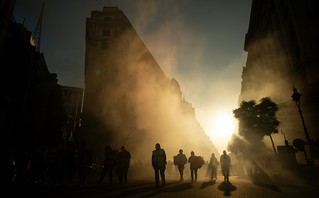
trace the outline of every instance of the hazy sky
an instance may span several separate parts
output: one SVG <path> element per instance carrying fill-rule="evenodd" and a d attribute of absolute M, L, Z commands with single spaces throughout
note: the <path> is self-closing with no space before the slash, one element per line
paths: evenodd
<path fill-rule="evenodd" d="M 44 54 L 49 71 L 58 74 L 59 84 L 67 86 L 84 87 L 85 33 L 86 25 L 86 18 L 90 17 L 90 12 L 94 10 L 102 10 L 104 5 L 118 6 L 128 18 L 152 54 L 168 77 L 176 79 L 180 84 L 185 100 L 193 104 L 197 119 L 203 128 L 210 137 L 220 152 L 225 149 L 230 136 L 221 132 L 214 124 L 222 114 L 231 115 L 233 109 L 237 108 L 238 98 L 241 86 L 241 76 L 242 68 L 246 62 L 246 54 L 243 49 L 245 36 L 248 29 L 250 10 L 252 0 L 116 0 L 45 0 L 41 42 L 41 50 Z M 37 23 L 43 0 L 16 0 L 14 15 L 16 21 L 22 23 L 25 17 L 25 25 L 29 31 L 33 31 Z"/>

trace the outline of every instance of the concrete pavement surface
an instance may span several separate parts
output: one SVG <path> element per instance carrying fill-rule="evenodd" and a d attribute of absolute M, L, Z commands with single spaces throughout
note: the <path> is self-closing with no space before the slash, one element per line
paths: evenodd
<path fill-rule="evenodd" d="M 181 182 L 176 179 L 168 179 L 165 186 L 155 187 L 155 181 L 151 178 L 147 178 L 140 180 L 134 180 L 130 181 L 126 184 L 116 184 L 110 185 L 105 183 L 99 184 L 93 182 L 80 186 L 76 185 L 70 186 L 65 186 L 45 187 L 26 190 L 13 191 L 11 195 L 15 195 L 19 194 L 25 196 L 32 197 L 55 198 L 57 197 L 62 198 L 74 197 L 79 198 L 106 198 L 110 197 L 145 198 L 149 197 L 160 198 L 186 198 L 190 197 L 199 198 L 217 198 L 221 197 L 244 198 L 311 198 L 319 196 L 319 189 L 317 184 L 306 184 L 298 182 L 290 181 L 278 183 L 278 181 L 266 182 L 265 181 L 259 182 L 253 181 L 246 177 L 232 176 L 230 179 L 230 183 L 224 183 L 222 177 L 220 177 L 214 182 L 208 179 L 200 179 L 196 182 L 192 182 L 188 180 Z"/>

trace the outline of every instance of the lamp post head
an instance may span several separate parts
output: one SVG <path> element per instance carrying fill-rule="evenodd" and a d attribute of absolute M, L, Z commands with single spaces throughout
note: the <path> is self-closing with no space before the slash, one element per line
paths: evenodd
<path fill-rule="evenodd" d="M 296 101 L 294 102 L 299 103 L 300 102 L 301 94 L 297 92 L 297 90 L 294 86 L 293 91 L 293 93 L 291 97 L 292 97 L 293 101 Z"/>

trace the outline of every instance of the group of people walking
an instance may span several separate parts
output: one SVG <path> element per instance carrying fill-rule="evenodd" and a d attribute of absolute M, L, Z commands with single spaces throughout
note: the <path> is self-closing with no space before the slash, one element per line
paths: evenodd
<path fill-rule="evenodd" d="M 229 172 L 231 161 L 230 157 L 227 154 L 225 150 L 224 150 L 222 155 L 220 157 L 220 161 L 219 163 L 214 153 L 211 154 L 211 156 L 208 168 L 211 171 L 208 171 L 212 174 L 210 175 L 212 180 L 215 181 L 216 181 L 217 177 L 217 169 L 218 165 L 220 162 L 221 167 L 221 171 L 224 177 L 224 182 L 229 182 Z"/>
<path fill-rule="evenodd" d="M 197 175 L 198 169 L 202 167 L 206 163 L 201 156 L 196 156 L 193 150 L 188 160 L 182 149 L 180 149 L 178 154 L 174 158 L 174 163 L 178 168 L 179 173 L 180 177 L 180 181 L 184 180 L 183 176 L 185 166 L 188 162 L 190 164 L 191 180 L 193 181 L 197 181 Z M 152 153 L 152 164 L 155 174 L 155 181 L 157 188 L 160 182 L 159 179 L 161 176 L 162 185 L 165 186 L 165 171 L 167 162 L 166 159 L 166 154 L 164 149 L 162 149 L 159 143 L 156 143 L 155 148 Z M 231 160 L 229 156 L 224 149 L 222 156 L 221 154 L 220 158 L 220 162 L 222 173 L 224 177 L 224 182 L 229 182 L 229 171 Z M 214 153 L 212 153 L 208 167 L 211 171 L 211 179 L 216 182 L 217 176 L 217 172 L 218 162 L 216 157 Z"/>
<path fill-rule="evenodd" d="M 86 184 L 91 173 L 98 174 L 97 183 L 101 184 L 106 176 L 108 179 L 108 184 L 114 184 L 114 176 L 119 184 L 127 183 L 128 179 L 128 172 L 130 165 L 131 154 L 124 146 L 120 146 L 120 150 L 114 149 L 109 145 L 104 146 L 104 157 L 103 166 L 99 166 L 98 164 L 93 162 L 93 154 L 91 150 L 85 142 L 81 142 L 75 146 L 75 144 L 70 142 L 64 147 L 52 147 L 45 149 L 39 149 L 31 155 L 25 152 L 18 155 L 12 160 L 12 172 L 7 173 L 11 181 L 10 185 L 24 185 L 28 183 L 32 185 L 62 185 L 65 181 L 67 185 L 77 184 L 82 185 Z M 178 153 L 174 158 L 174 163 L 178 168 L 180 177 L 180 181 L 184 181 L 184 171 L 185 165 L 189 163 L 190 167 L 191 181 L 197 181 L 198 175 L 198 169 L 202 167 L 205 163 L 203 159 L 192 151 L 188 159 L 181 148 Z M 165 150 L 161 148 L 161 144 L 157 143 L 152 153 L 151 163 L 155 173 L 155 178 L 156 186 L 159 186 L 161 178 L 162 185 L 165 185 L 165 173 L 167 162 Z M 225 150 L 223 154 L 220 158 L 220 163 L 225 182 L 229 182 L 229 173 L 230 159 Z M 213 153 L 210 160 L 209 166 L 211 169 L 211 176 L 212 180 L 216 180 L 217 176 L 217 167 L 219 163 Z M 140 170 L 140 165 L 135 163 L 132 167 L 138 166 L 138 170 Z"/>
<path fill-rule="evenodd" d="M 127 181 L 127 178 L 130 161 L 131 156 L 130 152 L 126 150 L 125 146 L 121 146 L 121 150 L 119 151 L 115 149 L 114 151 L 109 144 L 104 147 L 105 157 L 103 165 L 103 169 L 100 177 L 98 181 L 100 185 L 103 181 L 106 175 L 108 175 L 109 180 L 109 184 L 113 184 L 113 173 L 116 173 L 118 177 L 119 184 L 125 183 L 126 185 Z"/>

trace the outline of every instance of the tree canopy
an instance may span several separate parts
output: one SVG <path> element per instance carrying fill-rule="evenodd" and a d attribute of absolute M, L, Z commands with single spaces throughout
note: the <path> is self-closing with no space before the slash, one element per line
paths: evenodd
<path fill-rule="evenodd" d="M 246 101 L 242 101 L 239 108 L 232 111 L 234 115 L 239 121 L 239 135 L 242 136 L 249 141 L 261 141 L 265 135 L 270 136 L 271 140 L 271 134 L 278 133 L 278 127 L 280 123 L 276 117 L 276 113 L 278 110 L 278 105 L 272 101 L 269 97 L 265 97 L 260 100 L 259 104 L 256 103 L 255 100 Z"/>

